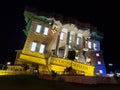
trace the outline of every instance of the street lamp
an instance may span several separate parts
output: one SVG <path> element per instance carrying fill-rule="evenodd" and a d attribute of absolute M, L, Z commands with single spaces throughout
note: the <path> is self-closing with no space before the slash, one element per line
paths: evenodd
<path fill-rule="evenodd" d="M 7 66 L 11 65 L 11 62 L 9 61 L 5 64 L 7 64 Z"/>

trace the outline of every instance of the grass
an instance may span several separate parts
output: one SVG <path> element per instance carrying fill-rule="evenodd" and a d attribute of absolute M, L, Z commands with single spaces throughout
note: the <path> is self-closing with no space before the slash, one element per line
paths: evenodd
<path fill-rule="evenodd" d="M 46 80 L 42 80 L 35 76 L 27 75 L 12 75 L 10 76 L 0 76 L 0 90 L 120 90 L 120 85 L 110 85 L 106 84 L 106 85 L 101 84 L 97 85 L 90 85 L 82 84 L 68 83 L 60 81 L 54 81 Z"/>

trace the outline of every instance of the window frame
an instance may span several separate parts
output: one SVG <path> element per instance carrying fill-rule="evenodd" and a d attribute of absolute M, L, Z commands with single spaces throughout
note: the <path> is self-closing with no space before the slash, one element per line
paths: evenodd
<path fill-rule="evenodd" d="M 64 36 L 65 34 L 66 33 L 62 32 L 60 34 L 60 40 L 64 40 Z"/>
<path fill-rule="evenodd" d="M 49 31 L 49 27 L 41 25 L 42 24 L 37 24 L 36 27 L 35 32 L 39 34 L 48 35 Z M 38 27 L 41 26 L 40 28 Z M 38 30 L 37 31 L 37 29 L 38 29 Z M 39 31 L 39 29 L 40 29 L 40 30 Z"/>
<path fill-rule="evenodd" d="M 37 33 L 41 33 L 42 29 L 42 25 L 38 24 L 36 26 L 35 32 Z M 37 27 L 41 26 L 40 27 L 40 28 Z"/>
<path fill-rule="evenodd" d="M 35 52 L 37 47 L 37 45 L 38 43 L 34 41 L 31 43 L 30 51 Z"/>
<path fill-rule="evenodd" d="M 42 43 L 39 48 L 39 53 L 44 54 L 45 52 L 46 44 L 44 44 Z M 41 47 L 42 46 L 44 47 Z M 41 50 L 42 50 L 42 51 L 41 52 Z"/>

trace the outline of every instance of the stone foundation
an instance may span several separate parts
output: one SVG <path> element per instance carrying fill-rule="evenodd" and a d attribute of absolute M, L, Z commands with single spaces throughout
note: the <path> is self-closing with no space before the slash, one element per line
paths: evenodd
<path fill-rule="evenodd" d="M 51 80 L 55 80 L 67 82 L 77 83 L 84 84 L 120 84 L 120 82 L 119 82 L 113 77 L 108 77 L 94 76 L 90 77 L 92 76 L 78 76 L 74 75 L 76 76 L 68 75 L 55 75 L 57 76 L 49 75 L 39 75 L 39 78 L 42 79 Z"/>

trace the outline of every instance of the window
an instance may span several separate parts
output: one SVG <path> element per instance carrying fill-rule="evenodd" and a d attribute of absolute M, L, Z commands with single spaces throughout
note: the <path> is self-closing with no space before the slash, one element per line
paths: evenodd
<path fill-rule="evenodd" d="M 48 35 L 49 28 L 47 27 L 42 27 L 41 25 L 37 25 L 36 28 L 36 32 L 39 33 L 46 35 Z"/>
<path fill-rule="evenodd" d="M 42 34 L 47 35 L 48 35 L 49 28 L 47 27 L 44 28 L 44 33 Z"/>
<path fill-rule="evenodd" d="M 31 51 L 35 51 L 36 50 L 37 42 L 32 42 L 31 48 L 30 49 Z"/>
<path fill-rule="evenodd" d="M 42 28 L 42 26 L 41 25 L 37 25 L 36 30 L 37 33 L 40 33 Z"/>
<path fill-rule="evenodd" d="M 82 38 L 82 34 L 78 33 L 80 34 L 77 34 L 76 44 L 79 45 L 80 43 L 80 39 Z"/>
<path fill-rule="evenodd" d="M 94 41 L 93 44 L 93 50 L 98 51 L 100 50 L 100 41 Z"/>
<path fill-rule="evenodd" d="M 75 32 L 71 31 L 70 34 L 69 39 L 69 43 L 73 43 L 75 34 Z"/>
<path fill-rule="evenodd" d="M 73 35 L 70 35 L 69 42 L 70 43 L 72 43 Z"/>
<path fill-rule="evenodd" d="M 97 50 L 97 44 L 95 43 L 93 43 L 93 49 L 96 50 Z"/>
<path fill-rule="evenodd" d="M 60 36 L 60 40 L 63 40 L 64 38 L 64 32 L 61 32 Z"/>
<path fill-rule="evenodd" d="M 103 72 L 103 70 L 99 70 L 99 73 L 102 74 Z"/>
<path fill-rule="evenodd" d="M 79 45 L 80 43 L 80 37 L 77 37 L 77 39 L 76 44 Z"/>
<path fill-rule="evenodd" d="M 60 40 L 64 40 L 64 38 L 66 34 L 68 31 L 66 28 L 63 28 L 60 34 Z"/>
<path fill-rule="evenodd" d="M 45 49 L 45 44 L 41 44 L 40 47 L 39 51 L 40 53 L 44 53 Z"/>
<path fill-rule="evenodd" d="M 99 57 L 100 56 L 99 53 L 96 53 L 96 56 Z"/>
<path fill-rule="evenodd" d="M 88 48 L 91 49 L 92 49 L 92 44 L 89 40 L 88 44 Z"/>
<path fill-rule="evenodd" d="M 100 65 L 101 63 L 101 61 L 96 62 Z"/>

